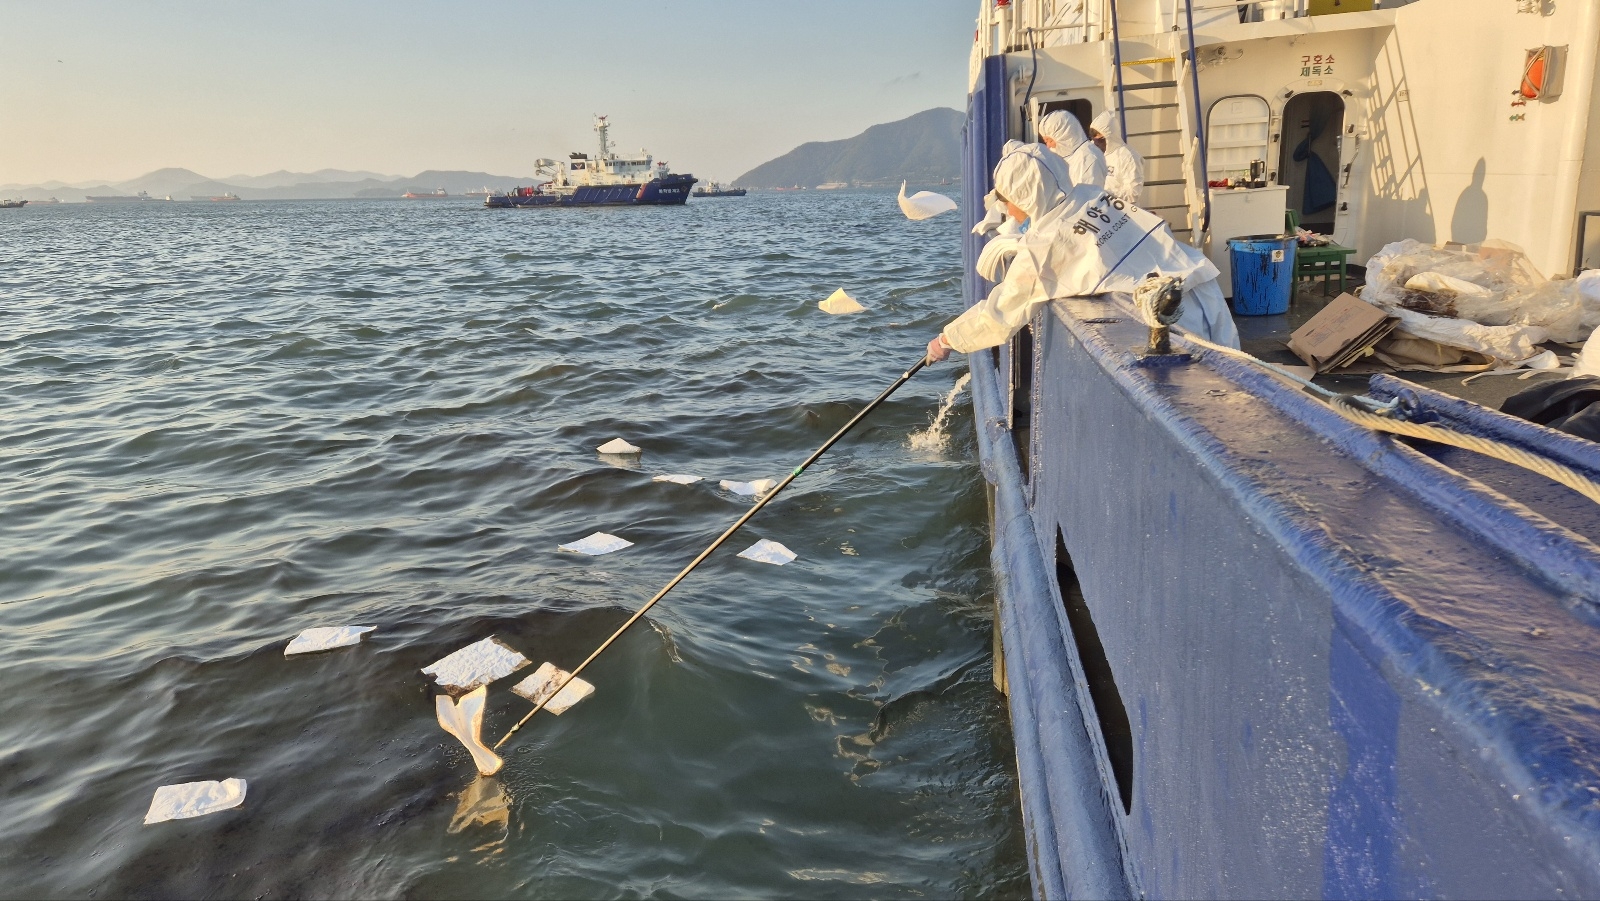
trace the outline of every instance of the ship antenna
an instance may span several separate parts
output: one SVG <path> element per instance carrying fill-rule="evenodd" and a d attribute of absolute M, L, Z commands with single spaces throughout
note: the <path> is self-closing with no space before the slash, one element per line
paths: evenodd
<path fill-rule="evenodd" d="M 610 155 L 610 151 L 608 139 L 608 116 L 604 115 L 596 115 L 594 128 L 598 135 L 599 139 L 599 159 L 608 159 Z"/>

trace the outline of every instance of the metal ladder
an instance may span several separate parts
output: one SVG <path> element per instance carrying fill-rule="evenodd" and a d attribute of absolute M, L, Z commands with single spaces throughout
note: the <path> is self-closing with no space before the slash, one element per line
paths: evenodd
<path fill-rule="evenodd" d="M 1209 223 L 1210 192 L 1204 184 L 1195 186 L 1206 205 L 1197 223 L 1186 199 L 1196 173 L 1184 164 L 1185 149 L 1194 137 L 1199 137 L 1199 178 L 1205 179 L 1207 143 L 1200 110 L 1197 66 L 1189 66 L 1189 77 L 1179 79 L 1180 54 L 1143 42 L 1130 42 L 1130 49 L 1139 51 L 1136 58 L 1125 60 L 1116 0 L 1109 0 L 1112 40 L 1113 83 L 1125 142 L 1146 161 L 1146 181 L 1142 207 L 1165 218 L 1175 235 L 1187 236 L 1192 244 L 1199 246 Z M 1190 90 L 1194 136 L 1190 134 L 1190 124 L 1180 120 L 1180 94 Z M 1193 0 L 1186 0 L 1188 58 L 1194 59 Z M 1138 80 L 1129 82 L 1127 74 L 1136 74 Z"/>

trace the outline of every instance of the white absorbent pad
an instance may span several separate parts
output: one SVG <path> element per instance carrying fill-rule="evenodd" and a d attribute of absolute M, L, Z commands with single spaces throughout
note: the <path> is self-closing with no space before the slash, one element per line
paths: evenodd
<path fill-rule="evenodd" d="M 748 482 L 742 482 L 726 480 L 720 481 L 720 487 L 724 489 L 743 496 L 762 496 L 777 486 L 776 480 L 766 479 L 761 479 Z"/>
<path fill-rule="evenodd" d="M 531 664 L 529 659 L 492 636 L 461 649 L 422 669 L 423 674 L 432 676 L 438 685 L 456 694 L 467 692 L 509 675 Z"/>
<path fill-rule="evenodd" d="M 536 706 L 553 692 L 558 684 L 569 676 L 568 672 L 557 667 L 553 663 L 545 662 L 532 674 L 513 687 L 512 691 L 528 700 Z M 545 705 L 544 710 L 558 715 L 574 706 L 594 693 L 594 686 L 581 678 L 575 678 L 566 684 L 556 696 Z"/>
<path fill-rule="evenodd" d="M 624 455 L 642 454 L 642 449 L 620 438 L 616 438 L 596 448 L 598 452 L 603 454 Z"/>
<path fill-rule="evenodd" d="M 702 480 L 701 476 L 678 474 L 655 475 L 652 481 L 661 482 L 669 482 L 684 485 L 693 484 Z"/>
<path fill-rule="evenodd" d="M 290 656 L 327 650 L 359 644 L 365 635 L 376 628 L 372 626 L 344 626 L 342 627 L 318 627 L 304 630 L 285 647 L 284 656 Z"/>
<path fill-rule="evenodd" d="M 439 724 L 446 732 L 456 737 L 470 753 L 480 773 L 485 776 L 495 774 L 503 765 L 503 760 L 482 742 L 482 722 L 487 695 L 487 686 L 480 686 L 455 701 L 447 695 L 436 695 L 436 713 Z"/>
<path fill-rule="evenodd" d="M 607 533 L 597 532 L 577 541 L 566 544 L 559 545 L 559 550 L 594 556 L 608 554 L 632 546 L 632 542 Z"/>
<path fill-rule="evenodd" d="M 784 565 L 797 559 L 797 555 L 780 543 L 763 538 L 737 556 L 743 558 L 775 565 Z"/>
<path fill-rule="evenodd" d="M 826 299 L 819 303 L 819 310 L 835 315 L 841 315 L 859 312 L 867 309 L 841 289 L 837 290 Z"/>
<path fill-rule="evenodd" d="M 220 781 L 204 781 L 162 786 L 157 789 L 143 822 L 147 825 L 172 820 L 196 817 L 242 806 L 247 788 L 246 781 L 237 777 Z"/>
<path fill-rule="evenodd" d="M 958 209 L 957 203 L 947 196 L 933 192 L 920 191 L 907 198 L 906 191 L 907 184 L 903 180 L 898 197 L 898 203 L 903 214 L 909 219 L 915 221 L 931 218 Z"/>

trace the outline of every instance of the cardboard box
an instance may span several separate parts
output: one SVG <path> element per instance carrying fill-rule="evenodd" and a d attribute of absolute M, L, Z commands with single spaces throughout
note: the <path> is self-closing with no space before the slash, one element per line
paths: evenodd
<path fill-rule="evenodd" d="M 1303 326 L 1292 334 L 1288 342 L 1288 348 L 1313 368 L 1316 373 L 1323 373 L 1349 365 L 1367 354 L 1373 346 L 1397 327 L 1398 319 L 1350 294 L 1341 295 Z"/>

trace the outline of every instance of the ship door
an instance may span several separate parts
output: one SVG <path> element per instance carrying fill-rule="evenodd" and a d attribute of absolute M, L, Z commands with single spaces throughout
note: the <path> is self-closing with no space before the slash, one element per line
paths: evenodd
<path fill-rule="evenodd" d="M 1082 125 L 1086 134 L 1094 116 L 1094 108 L 1091 100 L 1080 98 L 1051 100 L 1042 102 L 1036 101 L 1036 117 L 1028 123 L 1033 141 L 1037 141 L 1037 122 L 1049 113 L 1058 110 L 1065 110 L 1076 117 Z M 1024 108 L 1025 122 L 1028 111 Z"/>
<path fill-rule="evenodd" d="M 1287 208 L 1298 212 L 1301 227 L 1322 234 L 1333 234 L 1340 204 L 1340 176 L 1345 108 L 1344 99 L 1338 93 L 1322 91 L 1297 94 L 1284 106 L 1277 183 L 1289 186 Z"/>

